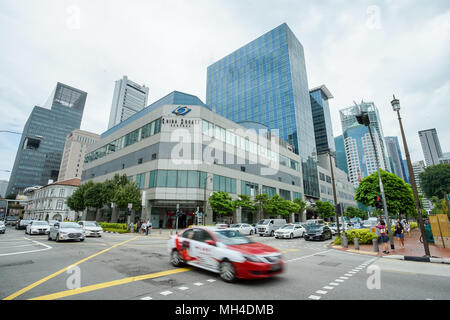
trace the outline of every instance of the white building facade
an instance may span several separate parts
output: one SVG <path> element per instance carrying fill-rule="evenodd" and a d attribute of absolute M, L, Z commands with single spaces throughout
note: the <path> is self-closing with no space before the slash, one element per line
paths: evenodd
<path fill-rule="evenodd" d="M 86 150 L 88 145 L 96 143 L 101 137 L 97 134 L 81 130 L 75 130 L 67 136 L 62 159 L 59 172 L 58 181 L 64 181 L 72 179 L 81 179 L 81 178 Z"/>
<path fill-rule="evenodd" d="M 66 220 L 75 221 L 79 215 L 67 206 L 67 198 L 71 196 L 80 185 L 80 179 L 72 179 L 66 181 L 56 182 L 40 188 L 35 188 L 27 192 L 28 202 L 25 207 L 24 216 L 24 220 L 55 220 L 62 221 Z"/>
<path fill-rule="evenodd" d="M 113 178 L 115 174 L 126 175 L 137 184 L 142 191 L 143 209 L 137 215 L 142 219 L 150 218 L 154 227 L 173 228 L 175 224 L 175 215 L 177 208 L 184 214 L 178 225 L 182 227 L 194 222 L 195 211 L 206 212 L 205 224 L 222 221 L 226 218 L 213 213 L 207 200 L 214 191 L 225 191 L 234 199 L 243 194 L 252 198 L 261 192 L 271 196 L 278 194 L 286 199 L 292 200 L 304 197 L 302 179 L 301 158 L 293 152 L 293 148 L 276 136 L 267 134 L 267 127 L 254 123 L 238 124 L 217 114 L 194 96 L 177 92 L 173 92 L 124 122 L 102 134 L 101 139 L 97 144 L 89 146 L 83 173 L 82 183 L 89 181 L 102 182 Z M 249 213 L 239 209 L 226 221 L 254 223 L 258 220 L 256 213 Z M 114 222 L 120 221 L 123 213 L 114 208 L 106 220 Z"/>
<path fill-rule="evenodd" d="M 122 122 L 143 109 L 147 106 L 148 100 L 149 88 L 144 85 L 142 86 L 128 79 L 126 75 L 121 79 L 116 81 L 108 126 L 109 129 Z"/>

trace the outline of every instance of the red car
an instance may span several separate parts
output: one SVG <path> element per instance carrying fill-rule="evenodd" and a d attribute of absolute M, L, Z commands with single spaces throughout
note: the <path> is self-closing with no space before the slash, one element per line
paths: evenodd
<path fill-rule="evenodd" d="M 168 243 L 168 248 L 171 263 L 177 267 L 187 264 L 217 273 L 219 273 L 221 278 L 227 282 L 232 282 L 239 278 L 244 279 L 267 278 L 281 273 L 284 269 L 284 264 L 280 252 L 272 247 L 256 242 L 254 242 L 237 231 L 218 228 L 198 227 L 194 227 L 185 230 L 175 235 L 171 236 Z"/>

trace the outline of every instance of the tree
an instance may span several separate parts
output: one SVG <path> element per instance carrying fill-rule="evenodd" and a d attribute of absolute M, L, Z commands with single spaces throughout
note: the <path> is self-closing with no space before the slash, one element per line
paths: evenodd
<path fill-rule="evenodd" d="M 300 209 L 298 204 L 291 202 L 293 201 L 286 200 L 277 194 L 276 194 L 269 200 L 264 208 L 264 210 L 272 216 L 275 216 L 280 215 L 286 217 L 293 213 L 298 211 Z"/>
<path fill-rule="evenodd" d="M 137 186 L 135 182 L 128 181 L 128 183 L 124 185 L 119 184 L 114 195 L 112 199 L 115 204 L 116 204 L 118 208 L 124 210 L 128 208 L 128 204 L 131 203 L 133 210 L 137 211 L 141 209 L 142 202 L 141 193 Z"/>
<path fill-rule="evenodd" d="M 294 199 L 294 203 L 296 203 L 299 207 L 299 209 L 295 212 L 301 215 L 299 216 L 301 217 L 306 208 L 307 204 L 306 202 L 299 198 L 295 198 L 297 199 Z"/>
<path fill-rule="evenodd" d="M 319 200 L 315 202 L 315 212 L 323 219 L 328 219 L 331 217 L 335 216 L 334 207 L 331 203 Z"/>
<path fill-rule="evenodd" d="M 381 170 L 381 174 L 386 198 L 387 209 L 390 214 L 403 214 L 407 216 L 410 215 L 415 216 L 416 214 L 412 190 L 410 185 L 405 183 L 405 182 L 394 174 Z M 375 200 L 374 201 L 375 196 L 381 196 L 379 182 L 378 172 L 376 172 L 361 181 L 355 195 L 355 200 L 360 202 L 367 206 L 374 206 Z"/>
<path fill-rule="evenodd" d="M 359 218 L 363 220 L 366 220 L 367 218 L 367 213 L 364 211 L 358 208 L 352 207 L 348 207 L 346 210 L 345 215 L 346 217 L 351 218 Z"/>
<path fill-rule="evenodd" d="M 424 171 L 419 174 L 420 184 L 421 188 L 424 193 L 426 197 L 431 198 L 435 196 L 439 198 L 439 199 L 443 199 L 445 193 L 450 194 L 450 163 L 440 164 L 432 166 L 426 167 Z"/>
<path fill-rule="evenodd" d="M 233 202 L 231 197 L 228 193 L 224 192 L 214 192 L 209 198 L 209 202 L 213 211 L 218 214 L 222 216 L 232 214 L 234 210 Z"/>
<path fill-rule="evenodd" d="M 89 182 L 79 186 L 70 197 L 67 198 L 67 204 L 70 209 L 75 211 L 76 212 L 84 211 L 87 207 L 85 197 L 86 192 L 88 188 L 92 187 L 93 182 Z"/>
<path fill-rule="evenodd" d="M 254 200 L 253 202 L 255 206 L 258 210 L 258 214 L 257 218 L 258 222 L 263 216 L 264 207 L 265 207 L 270 199 L 268 195 L 266 194 L 259 194 L 257 195 L 256 195 Z"/>

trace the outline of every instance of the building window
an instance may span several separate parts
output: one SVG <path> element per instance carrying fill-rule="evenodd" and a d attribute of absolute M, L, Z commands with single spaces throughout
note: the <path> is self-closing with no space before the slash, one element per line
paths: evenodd
<path fill-rule="evenodd" d="M 286 190 L 280 189 L 280 196 L 286 200 L 291 200 L 291 192 L 288 190 Z"/>
<path fill-rule="evenodd" d="M 143 158 L 139 158 L 138 160 L 138 164 L 142 164 L 143 162 Z"/>
<path fill-rule="evenodd" d="M 141 173 L 143 174 L 138 174 L 136 177 L 136 183 L 138 188 L 142 190 L 143 189 L 145 188 L 145 173 Z"/>
<path fill-rule="evenodd" d="M 153 154 L 152 155 L 152 160 L 156 160 L 157 158 L 157 154 L 155 153 Z"/>

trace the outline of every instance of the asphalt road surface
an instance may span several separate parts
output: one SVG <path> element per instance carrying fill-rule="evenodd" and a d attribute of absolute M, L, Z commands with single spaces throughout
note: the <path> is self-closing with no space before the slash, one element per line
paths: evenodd
<path fill-rule="evenodd" d="M 253 240 L 270 245 L 280 250 L 286 263 L 286 272 L 271 279 L 257 280 L 241 280 L 231 284 L 221 281 L 217 274 L 190 268 L 175 268 L 170 264 L 167 249 L 167 236 L 154 235 L 150 237 L 130 234 L 122 235 L 105 233 L 101 238 L 88 238 L 83 242 L 59 242 L 49 241 L 46 235 L 31 236 L 10 227 L 0 236 L 0 298 L 6 300 L 46 299 L 51 300 L 257 300 L 346 300 L 350 299 L 361 300 L 450 300 L 450 265 L 391 260 L 340 251 L 328 248 L 329 242 L 308 242 L 303 239 L 279 239 L 251 236 Z"/>

